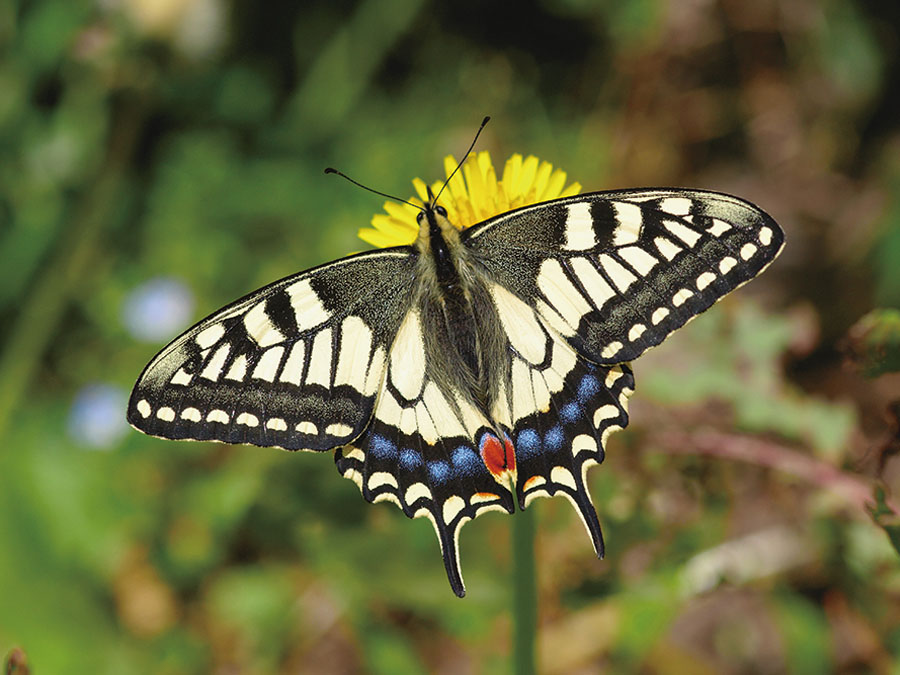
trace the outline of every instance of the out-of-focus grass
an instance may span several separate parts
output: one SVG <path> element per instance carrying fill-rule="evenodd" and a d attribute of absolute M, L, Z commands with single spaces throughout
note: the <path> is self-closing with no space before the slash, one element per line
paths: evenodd
<path fill-rule="evenodd" d="M 770 270 L 637 363 L 631 427 L 610 442 L 608 461 L 590 477 L 607 540 L 607 560 L 595 560 L 577 518 L 561 499 L 536 503 L 540 671 L 683 672 L 894 672 L 900 648 L 899 560 L 884 533 L 831 482 L 778 469 L 779 462 L 735 461 L 665 445 L 672 438 L 750 439 L 775 454 L 786 447 L 861 484 L 878 477 L 889 501 L 900 483 L 888 404 L 897 398 L 896 374 L 867 379 L 844 364 L 840 349 L 851 326 L 874 307 L 897 308 L 896 52 L 887 48 L 900 20 L 889 5 L 853 2 L 700 5 L 659 0 L 603 5 L 564 0 L 499 9 L 469 3 L 435 4 L 369 0 L 339 4 L 192 0 L 169 3 L 40 0 L 0 3 L 0 478 L 0 650 L 22 647 L 34 673 L 368 672 L 501 671 L 510 668 L 510 517 L 489 513 L 466 528 L 460 543 L 469 596 L 460 602 L 449 591 L 430 524 L 406 519 L 391 505 L 368 506 L 325 456 L 159 441 L 130 431 L 115 407 L 163 340 L 144 341 L 122 309 L 149 287 L 139 306 L 198 317 L 271 280 L 363 247 L 354 234 L 381 202 L 320 172 L 331 164 L 384 191 L 407 195 L 412 177 L 437 178 L 444 153 L 461 153 L 484 114 L 495 117 L 482 141 L 500 160 L 513 152 L 534 153 L 560 166 L 588 189 L 674 183 L 736 192 L 763 205 L 786 228 L 789 246 Z M 890 507 L 884 499 L 874 513 L 890 532 Z"/>

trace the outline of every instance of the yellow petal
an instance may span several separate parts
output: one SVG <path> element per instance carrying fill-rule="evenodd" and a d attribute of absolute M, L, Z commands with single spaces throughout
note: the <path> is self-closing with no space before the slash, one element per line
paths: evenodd
<path fill-rule="evenodd" d="M 488 151 L 481 151 L 470 156 L 449 182 L 438 200 L 447 211 L 450 222 L 462 229 L 512 209 L 547 200 L 579 194 L 581 186 L 578 182 L 565 186 L 567 174 L 532 155 L 525 158 L 517 152 L 505 161 L 502 177 L 499 181 Z M 390 202 L 385 204 L 385 214 L 377 214 L 371 219 L 372 228 L 362 228 L 358 234 L 365 242 L 381 247 L 414 243 L 419 227 L 415 219 L 418 211 L 414 206 Z M 414 204 L 422 204 L 427 198 L 427 184 L 417 177 L 412 183 L 418 197 L 409 199 Z M 444 174 L 449 177 L 457 167 L 456 159 L 449 155 L 444 160 Z M 442 181 L 434 181 L 431 185 L 433 193 L 437 195 L 445 185 Z"/>

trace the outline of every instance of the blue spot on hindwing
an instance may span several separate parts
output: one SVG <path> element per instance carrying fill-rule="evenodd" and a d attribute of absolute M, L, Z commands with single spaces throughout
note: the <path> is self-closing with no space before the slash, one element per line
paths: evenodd
<path fill-rule="evenodd" d="M 561 426 L 560 425 L 556 425 L 545 434 L 544 442 L 546 447 L 554 452 L 559 450 L 563 445 L 565 441 L 565 435 Z"/>
<path fill-rule="evenodd" d="M 388 439 L 378 434 L 373 434 L 369 440 L 369 452 L 375 458 L 381 460 L 390 460 L 397 457 L 398 449 L 395 443 Z"/>
<path fill-rule="evenodd" d="M 451 472 L 450 464 L 446 461 L 442 460 L 428 462 L 428 472 L 433 482 L 438 483 L 442 483 L 446 481 L 450 478 Z"/>
<path fill-rule="evenodd" d="M 451 453 L 451 461 L 455 475 L 472 476 L 479 473 L 479 469 L 484 470 L 484 463 L 472 447 L 464 446 L 459 446 Z"/>
<path fill-rule="evenodd" d="M 423 463 L 422 457 L 420 453 L 411 449 L 403 449 L 400 453 L 399 464 L 402 469 L 409 471 L 413 471 L 421 467 Z"/>
<path fill-rule="evenodd" d="M 598 379 L 593 375 L 587 374 L 583 376 L 578 388 L 577 394 L 580 401 L 585 402 L 587 401 L 598 393 L 600 389 L 600 385 Z"/>
<path fill-rule="evenodd" d="M 524 458 L 539 455 L 541 451 L 540 437 L 536 431 L 532 429 L 525 429 L 519 432 L 517 443 L 515 444 L 516 452 Z"/>
<path fill-rule="evenodd" d="M 579 420 L 582 415 L 582 409 L 576 402 L 570 402 L 560 407 L 560 418 L 566 423 L 573 423 Z"/>

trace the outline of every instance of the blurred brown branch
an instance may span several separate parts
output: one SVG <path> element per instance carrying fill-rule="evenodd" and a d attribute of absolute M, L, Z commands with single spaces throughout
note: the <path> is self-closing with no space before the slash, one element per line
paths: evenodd
<path fill-rule="evenodd" d="M 769 467 L 801 479 L 811 484 L 840 495 L 858 509 L 867 512 L 875 505 L 874 482 L 866 477 L 846 472 L 834 466 L 790 448 L 771 441 L 751 437 L 732 435 L 714 431 L 703 431 L 692 434 L 668 431 L 651 437 L 657 448 L 669 454 L 700 454 L 747 462 L 755 465 Z M 887 498 L 884 502 L 897 513 L 897 505 Z"/>

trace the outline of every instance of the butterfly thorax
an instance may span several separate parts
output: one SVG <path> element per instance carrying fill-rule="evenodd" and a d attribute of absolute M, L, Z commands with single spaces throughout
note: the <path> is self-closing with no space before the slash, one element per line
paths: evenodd
<path fill-rule="evenodd" d="M 428 204 L 420 221 L 420 231 L 415 245 L 420 254 L 418 268 L 424 317 L 437 329 L 430 334 L 446 337 L 453 349 L 448 351 L 446 341 L 429 351 L 429 358 L 442 361 L 447 367 L 439 370 L 455 374 L 454 384 L 461 387 L 485 410 L 490 408 L 496 375 L 493 371 L 490 345 L 496 342 L 490 336 L 496 325 L 487 290 L 472 271 L 474 263 L 469 252 L 461 243 L 459 230 L 449 221 L 444 210 L 440 207 Z"/>

